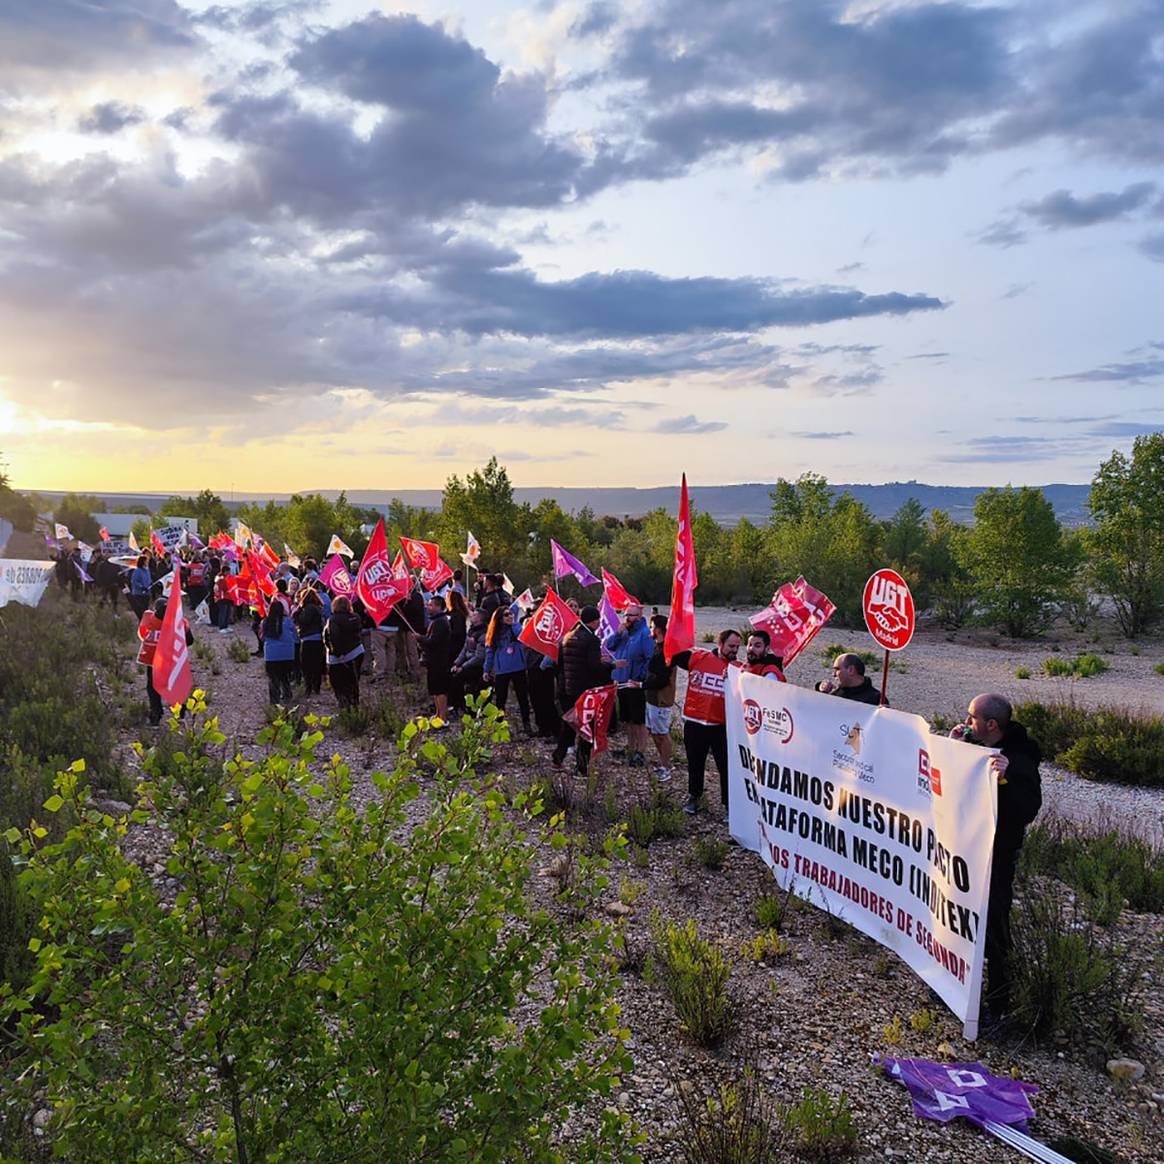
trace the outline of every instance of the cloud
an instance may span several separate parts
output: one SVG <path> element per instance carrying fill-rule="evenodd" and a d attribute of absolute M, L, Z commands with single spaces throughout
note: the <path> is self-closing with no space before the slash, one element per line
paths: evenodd
<path fill-rule="evenodd" d="M 718 432 L 728 427 L 726 422 L 708 421 L 699 421 L 693 414 L 681 417 L 668 419 L 656 424 L 652 430 L 657 433 L 672 435 L 694 435 Z"/>
<path fill-rule="evenodd" d="M 1131 385 L 1140 385 L 1164 377 L 1164 356 L 1161 356 L 1106 364 L 1090 369 L 1050 377 L 1052 381 L 1067 382 L 1096 383 L 1104 382 Z"/>
<path fill-rule="evenodd" d="M 1056 460 L 1065 452 L 1074 451 L 1077 446 L 1076 441 L 1050 437 L 998 436 L 968 438 L 958 447 L 938 454 L 936 458 L 940 463 L 1015 463 Z"/>
<path fill-rule="evenodd" d="M 80 119 L 78 126 L 81 132 L 104 135 L 114 134 L 127 127 L 139 124 L 145 120 L 145 112 L 139 107 L 131 106 L 115 101 L 111 101 L 95 105 L 86 116 Z"/>
<path fill-rule="evenodd" d="M 1032 288 L 1035 285 L 1029 281 L 1024 283 L 1013 283 L 998 297 L 1002 300 L 1008 300 L 1020 297 Z"/>
<path fill-rule="evenodd" d="M 853 436 L 855 434 L 851 430 L 835 431 L 807 431 L 798 430 L 791 431 L 789 435 L 803 439 L 816 440 L 835 440 Z"/>
<path fill-rule="evenodd" d="M 1101 437 L 1124 438 L 1150 434 L 1164 430 L 1164 422 L 1146 423 L 1123 421 L 1111 421 L 1097 426 L 1089 431 L 1092 436 Z"/>
<path fill-rule="evenodd" d="M 1047 229 L 1080 228 L 1127 218 L 1132 213 L 1145 207 L 1155 194 L 1157 188 L 1154 182 L 1140 182 L 1128 186 L 1120 192 L 1104 192 L 1079 198 L 1063 188 L 1037 201 L 1021 204 L 1021 211 Z"/>
<path fill-rule="evenodd" d="M 994 222 L 977 236 L 977 241 L 986 245 L 996 246 L 1005 249 L 1024 244 L 1027 240 L 1027 234 L 1015 219 L 1003 220 Z"/>
<path fill-rule="evenodd" d="M 904 357 L 909 360 L 925 360 L 942 361 L 948 359 L 951 353 L 944 351 L 936 351 L 932 352 L 923 352 Z"/>
<path fill-rule="evenodd" d="M 1164 262 L 1164 232 L 1145 236 L 1138 244 L 1138 249 L 1145 257 L 1157 262 Z"/>

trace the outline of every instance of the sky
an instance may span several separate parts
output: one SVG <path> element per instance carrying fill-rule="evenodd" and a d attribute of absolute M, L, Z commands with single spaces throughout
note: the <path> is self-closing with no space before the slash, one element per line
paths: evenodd
<path fill-rule="evenodd" d="M 633 486 L 768 481 L 814 471 L 834 482 L 922 481 L 939 484 L 1088 482 L 1103 459 L 1164 422 L 1164 0 L 1030 0 L 1008 4 L 792 0 L 551 0 L 367 5 L 366 1 L 0 0 L 0 453 L 15 488 L 186 493 L 435 488 L 498 457 L 516 486 Z"/>

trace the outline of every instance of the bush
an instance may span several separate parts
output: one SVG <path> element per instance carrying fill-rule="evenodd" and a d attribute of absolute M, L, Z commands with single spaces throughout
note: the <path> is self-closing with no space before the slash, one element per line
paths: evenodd
<path fill-rule="evenodd" d="M 236 637 L 232 637 L 227 648 L 227 654 L 230 659 L 236 663 L 241 664 L 245 664 L 253 657 L 244 640 Z"/>
<path fill-rule="evenodd" d="M 767 1164 L 776 1159 L 780 1143 L 775 1131 L 773 1116 L 754 1068 L 745 1069 L 738 1082 L 721 1086 L 718 1095 L 699 1104 L 690 1090 L 682 1086 L 678 1087 L 683 1119 L 682 1151 L 685 1164 Z"/>
<path fill-rule="evenodd" d="M 1094 928 L 1080 898 L 1053 880 L 1024 878 L 1015 895 L 1020 903 L 1012 919 L 1013 937 L 1014 1015 L 1038 1039 L 1062 1030 L 1072 1039 L 1093 1042 L 1109 1052 L 1121 1046 L 1142 1027 L 1141 966 L 1129 950 L 1117 944 L 1113 936 Z"/>
<path fill-rule="evenodd" d="M 727 987 L 731 967 L 725 956 L 710 943 L 700 938 L 693 919 L 682 925 L 663 923 L 657 914 L 651 923 L 654 945 L 647 969 L 649 978 L 659 983 L 672 1000 L 682 1027 L 693 1041 L 702 1046 L 715 1046 L 729 1030 L 732 1022 L 732 1009 Z"/>
<path fill-rule="evenodd" d="M 728 843 L 719 839 L 701 836 L 697 836 L 693 842 L 692 851 L 694 860 L 700 865 L 709 870 L 716 871 L 722 869 L 729 849 Z"/>
<path fill-rule="evenodd" d="M 1156 664 L 1153 669 L 1155 673 L 1164 676 L 1164 662 Z"/>
<path fill-rule="evenodd" d="M 1054 818 L 1036 824 L 1028 829 L 1020 857 L 1023 867 L 1030 872 L 1048 874 L 1066 882 L 1085 896 L 1093 917 L 1102 924 L 1111 924 L 1116 920 L 1125 901 L 1134 912 L 1164 913 L 1164 854 L 1141 837 L 1123 834 L 1114 829 L 1096 835 L 1061 819 Z"/>
<path fill-rule="evenodd" d="M 1099 655 L 1092 653 L 1086 653 L 1077 657 L 1073 663 L 1073 671 L 1080 678 L 1092 677 L 1103 673 L 1110 669 L 1110 665 Z"/>
<path fill-rule="evenodd" d="M 430 1159 L 487 1161 L 548 1160 L 566 1114 L 589 1109 L 594 1117 L 576 1123 L 579 1157 L 623 1161 L 633 1153 L 627 1119 L 602 1101 L 630 1065 L 616 1013 L 610 930 L 597 922 L 580 928 L 532 904 L 527 824 L 512 824 L 500 790 L 409 724 L 395 771 L 372 776 L 377 794 L 366 807 L 354 799 L 351 775 L 339 759 L 316 763 L 317 730 L 297 737 L 285 722 L 260 732 L 261 759 L 226 754 L 217 724 L 196 711 L 192 725 L 169 724 L 180 745 L 162 763 L 150 752 L 136 820 L 149 819 L 170 842 L 166 868 L 179 890 L 168 895 L 120 848 L 118 830 L 92 809 L 77 771 L 58 776 L 57 792 L 79 821 L 60 844 L 46 846 L 27 832 L 21 842 L 27 880 L 45 903 L 33 983 L 0 1012 L 10 1028 L 23 1101 L 55 1111 L 46 1134 L 55 1155 L 76 1160 L 335 1160 L 339 1144 L 346 1159 L 397 1159 L 402 1145 L 423 1146 Z M 605 862 L 590 862 L 573 889 L 580 903 L 596 904 L 607 887 Z M 430 804 L 419 813 L 415 755 L 439 767 Z M 496 726 L 481 720 L 463 727 L 465 754 L 477 758 Z M 547 838 L 558 848 L 567 841 L 552 823 Z"/>
<path fill-rule="evenodd" d="M 1157 787 L 1164 786 L 1164 716 L 1139 715 L 1115 708 L 1106 708 L 1090 711 L 1072 703 L 1044 704 L 1029 701 L 1015 708 L 1015 716 L 1041 745 L 1047 757 L 1081 775 L 1096 780 Z"/>
<path fill-rule="evenodd" d="M 778 1112 L 779 1118 L 792 1142 L 793 1149 L 797 1154 L 809 1159 L 825 1161 L 854 1153 L 857 1145 L 857 1130 L 846 1093 L 842 1091 L 835 1103 L 824 1090 L 805 1088 L 800 1101 L 792 1105 L 780 1105 Z"/>
<path fill-rule="evenodd" d="M 785 922 L 790 911 L 796 908 L 795 902 L 799 900 L 794 897 L 791 879 L 786 889 L 773 894 L 763 894 L 754 902 L 753 915 L 757 925 L 766 930 L 771 929 L 779 933 L 783 932 Z"/>
<path fill-rule="evenodd" d="M 1043 672 L 1050 677 L 1064 677 L 1073 675 L 1074 668 L 1070 660 L 1051 656 L 1043 660 Z"/>
<path fill-rule="evenodd" d="M 1031 679 L 1031 672 L 1029 668 L 1025 666 L 1021 666 L 1015 670 L 1015 675 L 1016 679 L 1023 680 Z"/>

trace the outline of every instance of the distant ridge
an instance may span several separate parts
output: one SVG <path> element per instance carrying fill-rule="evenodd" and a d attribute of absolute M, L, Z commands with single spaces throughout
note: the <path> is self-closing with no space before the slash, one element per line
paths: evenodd
<path fill-rule="evenodd" d="M 514 488 L 517 502 L 534 504 L 546 497 L 554 500 L 572 514 L 588 506 L 597 516 L 638 517 L 655 508 L 677 511 L 679 488 L 673 487 Z M 975 500 L 986 486 L 940 486 L 911 481 L 882 484 L 839 484 L 830 486 L 835 494 L 847 492 L 866 505 L 877 519 L 888 519 L 908 500 L 915 497 L 926 511 L 943 509 L 959 522 L 971 524 Z M 770 516 L 772 483 L 748 483 L 731 485 L 691 486 L 692 503 L 722 524 L 736 524 L 742 517 L 759 524 Z M 1086 504 L 1090 485 L 1051 484 L 1040 486 L 1062 523 L 1071 527 L 1088 523 Z M 442 490 L 384 490 L 348 490 L 347 497 L 353 504 L 385 510 L 394 498 L 411 507 L 439 508 Z M 99 492 L 94 495 L 112 506 L 142 504 L 154 509 L 171 494 L 122 494 Z M 289 494 L 234 493 L 233 506 L 253 501 L 287 501 Z M 341 491 L 334 489 L 302 489 L 303 494 L 317 492 L 333 500 Z M 61 491 L 40 491 L 43 497 L 61 498 Z M 229 493 L 221 493 L 229 508 L 232 504 Z"/>

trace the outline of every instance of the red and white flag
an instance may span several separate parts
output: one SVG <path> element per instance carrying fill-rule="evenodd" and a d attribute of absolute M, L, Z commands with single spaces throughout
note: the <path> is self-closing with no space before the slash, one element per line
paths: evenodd
<path fill-rule="evenodd" d="M 355 584 L 355 589 L 369 616 L 376 623 L 381 622 L 398 602 L 407 597 L 412 583 L 406 571 L 397 572 L 396 565 L 404 566 L 401 557 L 397 554 L 397 563 L 393 563 L 388 553 L 383 517 L 377 524 L 360 565 Z"/>
<path fill-rule="evenodd" d="M 354 584 L 346 565 L 337 553 L 320 569 L 320 579 L 327 588 L 335 595 L 349 597 L 353 594 Z"/>
<path fill-rule="evenodd" d="M 617 697 L 617 685 L 612 684 L 588 689 L 578 698 L 574 707 L 568 711 L 564 717 L 575 729 L 580 737 L 592 745 L 592 753 L 596 755 L 606 751 L 608 747 L 608 730 Z"/>
<path fill-rule="evenodd" d="M 180 584 L 171 587 L 152 666 L 152 683 L 163 704 L 168 707 L 185 703 L 193 687 L 191 666 L 186 637 L 186 621 L 182 612 L 182 602 Z M 180 562 L 174 558 L 174 577 L 179 577 Z"/>
<path fill-rule="evenodd" d="M 404 553 L 410 567 L 415 570 L 423 572 L 434 569 L 439 559 L 439 544 L 402 536 L 400 538 Z"/>
<path fill-rule="evenodd" d="M 278 553 L 266 542 L 262 541 L 258 549 L 258 554 L 270 569 L 275 569 L 280 563 L 280 559 Z"/>
<path fill-rule="evenodd" d="M 749 621 L 758 629 L 764 630 L 769 633 L 772 653 L 781 657 L 785 669 L 807 646 L 836 610 L 835 606 L 827 596 L 807 583 L 802 575 L 795 583 L 785 583 L 778 588 L 768 606 L 750 617 Z"/>
<path fill-rule="evenodd" d="M 695 641 L 694 595 L 698 580 L 690 518 L 688 491 L 685 473 L 682 478 L 680 507 L 676 543 L 674 572 L 669 619 L 664 642 L 664 655 L 668 664 L 677 653 L 693 648 Z"/>
<path fill-rule="evenodd" d="M 165 556 L 166 552 L 166 548 L 157 531 L 151 528 L 150 533 L 150 539 L 153 549 L 160 555 Z"/>
<path fill-rule="evenodd" d="M 523 644 L 557 661 L 560 642 L 564 635 L 579 622 L 578 616 L 561 600 L 553 589 L 549 589 L 545 599 L 532 616 L 527 620 L 518 637 Z"/>
<path fill-rule="evenodd" d="M 106 542 L 110 540 L 110 535 L 108 530 L 105 526 L 101 526 L 99 530 L 99 534 L 102 541 Z"/>
<path fill-rule="evenodd" d="M 329 543 L 327 551 L 327 555 L 342 554 L 350 558 L 354 557 L 353 551 L 347 545 L 337 534 L 333 534 Z"/>
<path fill-rule="evenodd" d="M 622 611 L 631 605 L 642 606 L 641 602 L 627 591 L 615 576 L 603 567 L 601 571 L 605 597 L 616 611 Z"/>

